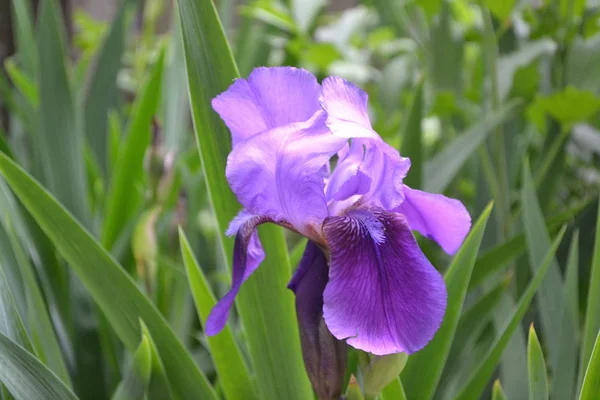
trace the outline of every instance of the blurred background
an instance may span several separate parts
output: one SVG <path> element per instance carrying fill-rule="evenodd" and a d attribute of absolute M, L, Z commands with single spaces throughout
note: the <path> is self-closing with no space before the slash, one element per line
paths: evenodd
<path fill-rule="evenodd" d="M 577 381 L 577 357 L 561 367 L 557 357 L 565 348 L 564 335 L 571 336 L 573 349 L 581 345 L 585 316 L 591 314 L 588 297 L 592 270 L 600 178 L 600 0 L 403 0 L 264 0 L 250 1 L 214 0 L 241 77 L 247 76 L 256 65 L 288 65 L 307 68 L 320 79 L 335 74 L 357 83 L 369 93 L 369 109 L 375 130 L 413 163 L 406 184 L 463 200 L 475 220 L 492 200 L 494 204 L 466 296 L 465 310 L 435 397 L 447 399 L 456 395 L 494 342 L 562 225 L 568 228 L 538 296 L 508 342 L 493 377 L 499 377 L 509 398 L 521 398 L 528 392 L 526 328 L 534 322 L 544 349 L 553 356 L 547 362 L 551 383 L 565 367 L 568 382 L 552 386 L 555 399 L 573 398 Z M 218 379 L 194 306 L 180 253 L 177 227 L 181 225 L 217 298 L 230 287 L 192 126 L 180 22 L 175 3 L 165 0 L 60 0 L 54 13 L 42 0 L 1 0 L 0 11 L 0 147 L 45 186 L 110 251 L 164 315 L 211 381 Z M 0 262 L 18 308 L 32 333 L 51 329 L 77 394 L 83 399 L 107 399 L 120 381 L 123 352 L 106 320 L 42 232 L 17 202 L 5 183 L 0 181 L 0 203 L 4 213 L 0 227 Z M 436 268 L 445 271 L 451 259 L 426 238 L 418 239 Z M 301 256 L 304 241 L 286 232 L 293 269 Z M 37 305 L 24 294 L 34 291 L 42 302 Z M 570 333 L 564 334 L 565 315 L 569 315 Z M 32 321 L 43 312 L 47 325 Z M 236 339 L 243 342 L 243 331 L 236 330 Z"/>

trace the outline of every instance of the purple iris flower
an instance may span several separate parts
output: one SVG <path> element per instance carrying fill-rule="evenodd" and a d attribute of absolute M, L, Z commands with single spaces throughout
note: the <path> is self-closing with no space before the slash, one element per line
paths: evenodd
<path fill-rule="evenodd" d="M 402 182 L 410 167 L 410 161 L 384 142 L 372 128 L 367 112 L 367 94 L 353 84 L 338 77 L 327 77 L 320 86 L 315 77 L 305 70 L 287 67 L 256 68 L 247 79 L 238 79 L 224 92 L 215 98 L 212 104 L 231 131 L 234 147 L 228 158 L 226 176 L 243 209 L 228 227 L 228 234 L 235 235 L 232 288 L 213 309 L 206 324 L 206 334 L 217 334 L 227 322 L 229 311 L 242 284 L 258 267 L 264 256 L 255 227 L 266 222 L 273 222 L 309 238 L 304 256 L 289 286 L 296 294 L 297 312 L 304 343 L 317 340 L 324 327 L 336 338 L 356 348 L 379 355 L 401 352 L 412 353 L 422 348 L 430 341 L 442 322 L 446 307 L 447 295 L 444 280 L 421 251 L 412 233 L 413 229 L 436 241 L 449 255 L 457 252 L 470 228 L 471 218 L 462 203 L 454 199 L 409 188 Z M 335 352 L 336 343 L 319 350 Z"/>

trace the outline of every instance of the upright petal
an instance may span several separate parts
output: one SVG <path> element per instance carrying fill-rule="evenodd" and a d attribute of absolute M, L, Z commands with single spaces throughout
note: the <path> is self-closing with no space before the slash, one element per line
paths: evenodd
<path fill-rule="evenodd" d="M 205 329 L 206 334 L 210 336 L 217 334 L 221 331 L 227 322 L 230 309 L 242 285 L 257 268 L 264 259 L 264 253 L 258 235 L 255 231 L 255 226 L 269 221 L 264 217 L 252 217 L 243 210 L 243 216 L 232 221 L 231 228 L 235 225 L 239 226 L 235 239 L 233 259 L 232 278 L 232 286 L 230 290 L 213 308 L 207 319 Z M 240 223 L 243 219 L 244 223 Z"/>
<path fill-rule="evenodd" d="M 316 112 L 320 109 L 319 103 L 320 87 L 315 77 L 306 70 L 289 67 L 261 67 L 255 69 L 247 79 L 237 79 L 227 90 L 216 97 L 212 103 L 213 107 L 219 114 L 231 131 L 234 146 L 246 139 L 258 133 L 288 124 L 306 121 Z"/>
<path fill-rule="evenodd" d="M 405 200 L 396 211 L 404 215 L 412 229 L 431 239 L 435 240 L 448 254 L 453 254 L 459 249 L 470 229 L 471 225 L 471 217 L 463 204 L 458 200 L 449 198 L 439 194 L 434 194 L 412 189 L 404 185 Z"/>
<path fill-rule="evenodd" d="M 444 281 L 419 248 L 404 216 L 379 209 L 372 209 L 367 211 L 349 211 L 347 215 L 328 218 L 324 223 L 323 230 L 331 254 L 329 280 L 324 293 L 324 319 L 332 334 L 339 339 L 347 339 L 347 343 L 356 348 L 379 355 L 401 352 L 413 353 L 424 347 L 431 339 L 441 324 L 445 311 L 447 296 Z"/>
<path fill-rule="evenodd" d="M 328 269 L 327 260 L 322 250 L 313 242 L 309 240 L 299 266 L 288 286 L 296 294 L 296 309 L 303 355 L 306 370 L 315 391 L 320 399 L 336 399 L 340 396 L 346 365 L 346 344 L 333 336 L 329 331 L 323 320 L 323 292 L 328 280 Z"/>
<path fill-rule="evenodd" d="M 316 238 L 315 231 L 327 215 L 327 206 L 324 193 L 324 167 L 332 156 L 344 145 L 345 140 L 332 135 L 324 124 L 325 115 L 321 111 L 306 122 L 291 124 L 258 134 L 238 144 L 229 155 L 226 174 L 231 187 L 241 204 L 253 214 L 267 216 L 279 223 L 289 223 L 294 229 L 308 237 Z"/>
<path fill-rule="evenodd" d="M 348 153 L 344 153 L 332 174 L 328 188 L 328 198 L 338 201 L 343 201 L 355 195 L 361 194 L 364 202 L 370 205 L 390 210 L 400 205 L 404 198 L 402 190 L 402 181 L 410 167 L 410 160 L 400 156 L 399 152 L 384 142 L 378 134 L 372 129 L 367 110 L 367 94 L 355 85 L 338 77 L 328 77 L 323 82 L 323 93 L 320 100 L 323 108 L 328 115 L 326 123 L 334 135 L 352 139 Z"/>

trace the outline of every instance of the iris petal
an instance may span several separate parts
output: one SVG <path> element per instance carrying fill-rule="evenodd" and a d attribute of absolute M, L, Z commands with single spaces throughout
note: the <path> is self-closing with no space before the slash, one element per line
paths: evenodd
<path fill-rule="evenodd" d="M 229 183 L 241 204 L 253 214 L 267 216 L 276 222 L 289 224 L 307 237 L 315 237 L 315 230 L 327 215 L 327 206 L 324 193 L 324 167 L 332 156 L 344 145 L 345 140 L 332 135 L 324 124 L 325 115 L 320 111 L 307 122 L 290 124 L 258 134 L 238 144 L 229 155 L 226 173 Z"/>
<path fill-rule="evenodd" d="M 432 338 L 442 322 L 446 306 L 447 296 L 444 280 L 427 259 L 418 246 L 405 217 L 399 214 L 378 209 L 370 209 L 371 217 L 367 218 L 364 211 L 356 213 L 351 211 L 344 216 L 329 217 L 322 227 L 331 254 L 329 280 L 324 293 L 324 319 L 332 334 L 339 339 L 347 339 L 347 343 L 356 348 L 379 355 L 401 352 L 413 353 L 424 347 Z M 380 243 L 372 236 L 379 236 Z"/>
<path fill-rule="evenodd" d="M 402 181 L 410 167 L 410 160 L 400 156 L 399 152 L 384 142 L 381 138 L 372 128 L 367 111 L 367 94 L 355 85 L 338 77 L 330 77 L 323 80 L 322 88 L 321 104 L 328 116 L 326 123 L 334 135 L 352 139 L 349 150 L 344 150 L 339 156 L 339 161 L 332 175 L 328 189 L 328 199 L 349 198 L 353 195 L 361 194 L 364 202 L 374 206 L 390 210 L 400 205 L 404 199 Z M 348 189 L 353 189 L 356 193 L 351 193 Z M 364 192 L 368 184 L 368 191 Z M 341 195 L 336 193 L 342 191 Z"/>
<path fill-rule="evenodd" d="M 236 235 L 234 247 L 232 274 L 232 285 L 230 290 L 213 308 L 207 319 L 205 329 L 206 334 L 210 336 L 218 334 L 223 328 L 227 322 L 231 307 L 242 285 L 257 268 L 264 259 L 265 255 L 258 236 L 255 230 L 256 226 L 269 220 L 264 217 L 251 217 L 248 213 L 244 212 L 245 214 L 240 218 L 234 219 L 230 228 L 236 225 L 240 227 Z M 241 223 L 243 217 L 245 221 Z"/>
<path fill-rule="evenodd" d="M 261 67 L 253 70 L 248 79 L 237 79 L 229 88 L 214 99 L 212 103 L 213 107 L 219 114 L 231 131 L 234 146 L 246 139 L 258 133 L 288 124 L 306 121 L 316 112 L 320 109 L 319 104 L 320 86 L 314 76 L 306 70 L 289 67 Z"/>
<path fill-rule="evenodd" d="M 434 240 L 449 254 L 453 254 L 459 249 L 470 229 L 471 225 L 471 218 L 468 212 L 464 206 L 460 201 L 437 194 L 429 193 L 409 188 L 408 186 L 404 186 L 405 200 L 396 211 L 404 215 L 412 229 L 416 230 L 423 235 Z"/>

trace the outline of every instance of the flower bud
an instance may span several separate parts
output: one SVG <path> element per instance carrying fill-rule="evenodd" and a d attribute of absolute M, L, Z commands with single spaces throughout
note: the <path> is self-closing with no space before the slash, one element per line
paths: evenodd
<path fill-rule="evenodd" d="M 401 373 L 407 362 L 409 356 L 405 353 L 397 353 L 383 356 L 374 356 L 374 357 L 366 369 L 364 379 L 364 390 L 366 395 L 371 396 L 376 396 Z"/>

